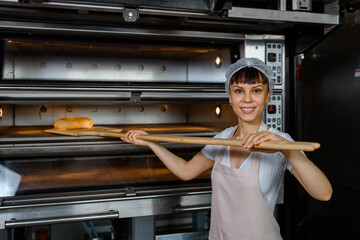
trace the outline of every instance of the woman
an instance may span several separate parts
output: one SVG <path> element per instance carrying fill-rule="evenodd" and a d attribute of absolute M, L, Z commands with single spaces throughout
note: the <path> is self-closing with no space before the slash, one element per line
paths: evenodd
<path fill-rule="evenodd" d="M 211 222 L 209 236 L 209 240 L 268 239 L 281 239 L 279 227 L 273 216 L 273 212 L 285 170 L 287 169 L 292 173 L 311 196 L 319 200 L 326 201 L 330 199 L 332 194 L 332 188 L 327 178 L 301 151 L 258 151 L 252 147 L 266 141 L 278 140 L 285 141 L 293 141 L 289 135 L 267 126 L 262 120 L 261 116 L 274 85 L 272 78 L 273 74 L 272 70 L 260 60 L 255 58 L 242 58 L 227 69 L 225 87 L 234 112 L 238 118 L 238 125 L 228 128 L 217 134 L 215 138 L 224 138 L 239 139 L 244 147 L 235 147 L 212 145 L 207 145 L 188 162 L 170 152 L 158 143 L 136 139 L 137 134 L 148 134 L 143 131 L 129 131 L 122 140 L 138 145 L 144 145 L 150 147 L 170 171 L 183 180 L 190 180 L 212 168 L 212 199 Z"/>

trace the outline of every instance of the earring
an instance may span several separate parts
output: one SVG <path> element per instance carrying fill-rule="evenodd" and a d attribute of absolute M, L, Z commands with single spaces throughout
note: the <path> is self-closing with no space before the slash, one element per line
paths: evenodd
<path fill-rule="evenodd" d="M 231 101 L 230 103 L 229 103 L 231 107 L 232 105 Z"/>

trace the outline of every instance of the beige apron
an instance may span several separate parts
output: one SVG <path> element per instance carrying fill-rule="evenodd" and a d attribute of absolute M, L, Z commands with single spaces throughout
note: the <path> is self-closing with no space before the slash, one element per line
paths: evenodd
<path fill-rule="evenodd" d="M 282 239 L 280 233 L 280 229 L 278 224 L 270 210 L 261 192 L 259 184 L 259 177 L 260 153 L 252 152 L 252 161 L 250 169 L 231 168 L 221 164 L 226 147 L 224 146 L 214 164 L 211 177 L 212 181 L 212 197 L 211 222 L 209 236 L 209 240 L 277 240 Z M 259 131 L 267 131 L 267 125 L 262 122 Z"/>

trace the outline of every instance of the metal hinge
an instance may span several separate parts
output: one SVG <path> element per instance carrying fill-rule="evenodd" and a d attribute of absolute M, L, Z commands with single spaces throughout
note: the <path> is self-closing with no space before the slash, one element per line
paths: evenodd
<path fill-rule="evenodd" d="M 123 10 L 123 17 L 126 22 L 135 22 L 139 17 L 139 10 L 134 8 L 125 7 Z"/>

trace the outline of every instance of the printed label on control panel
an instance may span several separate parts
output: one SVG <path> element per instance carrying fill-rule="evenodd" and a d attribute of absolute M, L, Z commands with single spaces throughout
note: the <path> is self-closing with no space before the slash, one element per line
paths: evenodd
<path fill-rule="evenodd" d="M 360 77 L 360 69 L 356 69 L 355 72 L 355 77 Z"/>
<path fill-rule="evenodd" d="M 267 125 L 272 127 L 280 131 L 283 131 L 283 125 L 282 110 L 283 112 L 282 105 L 282 95 L 278 94 L 279 95 L 274 95 L 270 96 L 270 99 L 266 107 L 265 112 L 265 120 Z"/>
<path fill-rule="evenodd" d="M 274 79 L 276 85 L 280 85 L 283 83 L 282 68 L 282 52 L 283 44 L 281 43 L 272 43 L 268 42 L 270 43 L 266 43 L 266 55 L 265 60 L 266 58 L 266 64 L 271 67 L 274 73 L 274 74 L 273 81 Z"/>

